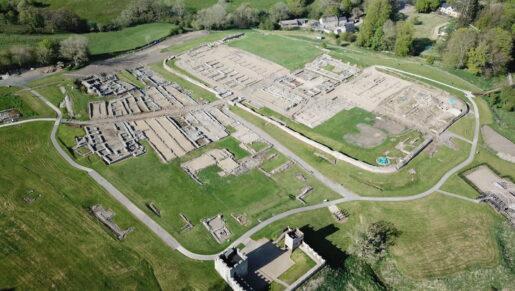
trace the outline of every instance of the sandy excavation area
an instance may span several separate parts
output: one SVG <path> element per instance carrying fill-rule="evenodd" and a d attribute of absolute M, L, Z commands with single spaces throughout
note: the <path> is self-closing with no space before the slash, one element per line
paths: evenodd
<path fill-rule="evenodd" d="M 254 107 L 266 107 L 291 118 L 309 127 L 313 128 L 323 123 L 341 111 L 357 107 L 387 118 L 409 128 L 429 134 L 439 134 L 468 110 L 466 104 L 459 99 L 441 90 L 408 81 L 380 71 L 373 67 L 362 70 L 350 64 L 342 62 L 325 54 L 320 56 L 302 69 L 291 72 L 279 65 L 239 49 L 222 44 L 212 44 L 199 47 L 179 56 L 176 64 L 183 69 L 214 87 L 231 91 L 236 96 L 246 98 Z"/>

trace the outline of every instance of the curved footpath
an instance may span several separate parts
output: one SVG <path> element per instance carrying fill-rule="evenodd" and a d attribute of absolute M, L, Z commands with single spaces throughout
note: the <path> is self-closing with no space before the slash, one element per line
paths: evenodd
<path fill-rule="evenodd" d="M 0 125 L 0 128 L 5 127 L 13 126 L 22 124 L 27 123 L 36 122 L 40 122 L 44 121 L 46 122 L 50 121 L 54 121 L 57 119 L 55 118 L 34 118 L 32 119 L 28 119 L 14 122 L 3 124 Z"/>
<path fill-rule="evenodd" d="M 468 158 L 444 174 L 438 182 L 431 188 L 421 193 L 409 196 L 393 197 L 363 197 L 330 180 L 284 146 L 275 140 L 261 129 L 240 117 L 234 114 L 236 118 L 269 141 L 281 152 L 294 160 L 329 188 L 343 196 L 343 198 L 314 205 L 289 210 L 274 216 L 258 224 L 234 241 L 230 246 L 234 246 L 248 241 L 252 235 L 269 225 L 284 218 L 296 214 L 323 208 L 333 205 L 351 201 L 373 201 L 392 202 L 416 200 L 427 196 L 439 190 L 442 185 L 454 174 L 462 169 L 473 161 L 477 147 L 479 135 L 479 111 L 471 93 L 453 86 L 418 75 L 388 67 L 378 66 L 383 69 L 404 74 L 434 82 L 448 87 L 463 92 L 472 104 L 474 108 L 475 122 L 474 138 Z M 43 96 L 34 90 L 29 91 L 39 98 L 57 113 L 57 119 L 33 119 L 11 124 L 5 126 L 37 121 L 55 121 L 52 130 L 50 138 L 53 145 L 59 154 L 73 167 L 79 170 L 87 172 L 90 177 L 101 186 L 115 199 L 120 203 L 133 215 L 144 224 L 171 248 L 194 260 L 214 260 L 218 254 L 206 255 L 193 253 L 184 248 L 175 238 L 133 203 L 113 185 L 94 170 L 83 166 L 75 162 L 60 145 L 56 138 L 56 134 L 62 118 L 62 112 Z M 453 196 L 453 194 L 440 191 L 444 194 Z"/>

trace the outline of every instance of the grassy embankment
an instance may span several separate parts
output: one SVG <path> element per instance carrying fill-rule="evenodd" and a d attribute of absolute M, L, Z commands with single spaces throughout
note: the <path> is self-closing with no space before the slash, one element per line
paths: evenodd
<path fill-rule="evenodd" d="M 0 169 L 0 206 L 0 253 L 3 257 L 0 261 L 0 288 L 28 289 L 36 286 L 40 288 L 77 289 L 107 289 L 111 288 L 134 289 L 222 289 L 223 283 L 209 262 L 202 263 L 193 261 L 170 249 L 132 216 L 84 173 L 71 168 L 56 152 L 48 139 L 52 124 L 34 123 L 0 129 L 0 164 L 6 165 Z M 136 229 L 123 241 L 116 240 L 110 231 L 90 214 L 88 208 L 97 203 L 114 210 L 116 214 L 114 221 L 124 229 L 132 225 Z M 24 197 L 36 198 L 33 203 L 24 202 Z"/>
<path fill-rule="evenodd" d="M 508 287 L 515 277 L 506 265 L 503 250 L 498 245 L 498 230 L 504 220 L 487 205 L 470 203 L 436 194 L 429 197 L 417 201 L 392 203 L 370 202 L 352 202 L 339 205 L 341 209 L 348 211 L 350 215 L 348 221 L 343 224 L 336 224 L 328 209 L 323 209 L 292 216 L 275 223 L 254 235 L 255 239 L 266 237 L 277 237 L 285 225 L 304 229 L 307 236 L 306 240 L 322 255 L 332 260 L 340 258 L 343 265 L 344 253 L 356 241 L 358 232 L 366 229 L 367 225 L 375 221 L 384 220 L 392 222 L 401 232 L 386 261 L 373 268 L 386 285 L 393 289 L 401 288 L 416 289 L 435 288 L 441 290 L 504 288 Z M 505 228 L 509 234 L 509 227 L 506 223 Z M 513 251 L 513 246 L 507 250 Z M 503 241 L 510 243 L 509 239 Z"/>
<path fill-rule="evenodd" d="M 144 24 L 132 27 L 125 28 L 119 31 L 86 33 L 87 34 L 80 34 L 89 40 L 88 47 L 90 52 L 93 56 L 102 55 L 114 54 L 138 48 L 154 41 L 170 35 L 174 25 L 167 23 L 152 23 L 150 24 Z M 0 49 L 18 45 L 33 46 L 42 39 L 49 38 L 59 40 L 69 37 L 72 34 L 49 34 L 41 35 L 0 34 Z"/>
<path fill-rule="evenodd" d="M 29 93 L 30 92 L 13 87 L 10 88 L 6 87 L 0 87 L 0 111 L 13 108 L 18 110 L 22 114 L 22 118 L 37 117 L 51 117 L 55 115 L 54 112 L 36 97 Z"/>
<path fill-rule="evenodd" d="M 79 158 L 78 162 L 95 169 L 111 182 L 143 210 L 153 217 L 191 251 L 205 253 L 212 253 L 222 250 L 229 242 L 222 245 L 217 244 L 201 223 L 202 219 L 214 216 L 220 213 L 223 214 L 234 239 L 262 220 L 285 210 L 302 206 L 302 204 L 294 198 L 305 185 L 311 185 L 315 190 L 305 198 L 308 204 L 318 203 L 326 199 L 334 199 L 339 197 L 296 166 L 269 178 L 256 169 L 238 176 L 221 177 L 216 173 L 220 170 L 216 167 L 209 167 L 198 174 L 203 184 L 199 185 L 181 169 L 180 164 L 191 159 L 212 148 L 227 148 L 238 158 L 248 155 L 231 136 L 192 152 L 167 164 L 161 163 L 153 150 L 147 144 L 147 154 L 109 166 L 104 165 L 98 157 Z M 62 126 L 59 131 L 59 137 L 68 148 L 74 144 L 74 137 L 84 134 L 81 129 Z M 180 231 L 184 223 L 178 214 L 184 213 L 195 225 L 191 231 Z M 152 200 L 162 211 L 162 217 L 156 217 L 145 205 Z M 230 214 L 245 214 L 249 221 L 248 225 L 240 225 Z M 295 176 L 302 172 L 307 179 L 304 183 Z"/>

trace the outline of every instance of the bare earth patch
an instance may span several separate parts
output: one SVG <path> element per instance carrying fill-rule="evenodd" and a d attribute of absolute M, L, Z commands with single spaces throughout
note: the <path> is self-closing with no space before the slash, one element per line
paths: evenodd
<path fill-rule="evenodd" d="M 355 145 L 359 146 L 363 148 L 372 148 L 381 145 L 385 140 L 387 136 L 382 130 L 366 124 L 361 123 L 356 126 L 359 130 L 359 133 L 351 133 L 344 135 L 344 139 L 348 142 Z"/>

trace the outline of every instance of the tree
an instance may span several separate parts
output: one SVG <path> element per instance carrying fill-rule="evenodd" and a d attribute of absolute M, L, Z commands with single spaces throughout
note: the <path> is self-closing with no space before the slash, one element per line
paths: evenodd
<path fill-rule="evenodd" d="M 19 5 L 19 22 L 28 26 L 31 32 L 34 32 L 39 30 L 44 27 L 45 23 L 44 19 L 41 13 L 36 9 L 30 6 Z"/>
<path fill-rule="evenodd" d="M 510 33 L 500 28 L 493 28 L 481 34 L 478 45 L 475 49 L 470 51 L 469 58 L 472 58 L 469 69 L 471 69 L 477 73 L 479 71 L 489 77 L 493 75 L 497 75 L 506 71 L 506 66 L 511 60 L 512 42 L 512 38 Z"/>
<path fill-rule="evenodd" d="M 472 23 L 475 19 L 479 10 L 479 1 L 477 0 L 456 0 L 455 5 L 457 9 L 460 14 L 458 18 L 458 23 L 462 26 L 467 26 Z"/>
<path fill-rule="evenodd" d="M 397 32 L 395 44 L 395 54 L 398 56 L 406 56 L 410 53 L 413 41 L 413 26 L 410 22 L 406 21 L 399 21 L 397 24 Z"/>
<path fill-rule="evenodd" d="M 87 63 L 89 59 L 88 42 L 87 38 L 80 36 L 72 36 L 60 42 L 60 55 L 65 59 L 71 61 L 74 67 L 79 67 Z"/>
<path fill-rule="evenodd" d="M 417 12 L 422 13 L 426 13 L 431 11 L 430 8 L 429 1 L 427 0 L 417 0 L 415 4 L 415 8 Z"/>
<path fill-rule="evenodd" d="M 287 5 L 290 11 L 293 16 L 298 17 L 305 15 L 307 3 L 306 0 L 287 0 Z"/>
<path fill-rule="evenodd" d="M 340 3 L 336 0 L 319 0 L 312 5 L 312 10 L 309 15 L 313 17 L 313 18 L 317 18 L 321 16 L 335 16 L 339 15 L 339 11 Z"/>
<path fill-rule="evenodd" d="M 196 18 L 195 25 L 197 28 L 212 29 L 222 29 L 226 27 L 229 21 L 229 16 L 227 12 L 227 3 L 224 1 L 217 1 L 219 2 L 210 7 L 203 9 L 199 11 Z"/>
<path fill-rule="evenodd" d="M 384 24 L 382 30 L 383 28 L 383 35 L 384 33 L 383 40 L 386 49 L 390 50 L 394 49 L 396 38 L 396 28 L 395 23 L 391 20 L 387 20 Z"/>
<path fill-rule="evenodd" d="M 376 262 L 381 259 L 387 254 L 388 248 L 394 244 L 396 239 L 401 233 L 392 223 L 384 221 L 379 221 L 369 225 L 366 231 L 359 234 L 358 236 L 358 240 L 354 246 L 356 255 L 357 257 L 361 258 L 370 263 Z"/>
<path fill-rule="evenodd" d="M 62 8 L 55 11 L 48 11 L 46 15 L 46 25 L 47 29 L 54 33 L 57 32 L 74 32 L 79 33 L 88 31 L 88 26 L 86 22 L 82 19 L 74 12 L 65 8 Z"/>
<path fill-rule="evenodd" d="M 343 13 L 347 15 L 351 15 L 350 14 L 354 5 L 352 2 L 352 0 L 342 0 L 341 5 L 340 3 L 340 8 Z"/>
<path fill-rule="evenodd" d="M 45 65 L 54 63 L 57 60 L 59 47 L 59 43 L 56 41 L 49 39 L 42 39 L 37 45 L 35 52 L 37 60 L 40 64 L 44 64 Z"/>
<path fill-rule="evenodd" d="M 258 16 L 259 12 L 255 9 L 251 7 L 249 3 L 243 3 L 234 11 L 233 18 L 233 22 L 236 27 L 241 28 L 249 28 L 254 26 L 259 22 L 259 18 Z"/>
<path fill-rule="evenodd" d="M 171 6 L 173 14 L 179 17 L 183 17 L 185 15 L 186 11 L 186 7 L 184 1 L 185 0 L 175 0 L 172 4 Z"/>
<path fill-rule="evenodd" d="M 158 20 L 160 14 L 163 9 L 162 5 L 156 1 L 150 0 L 134 0 L 123 10 L 117 20 L 118 23 L 122 26 L 129 26 L 139 24 L 152 22 Z"/>
<path fill-rule="evenodd" d="M 0 69 L 7 69 L 13 65 L 12 56 L 11 51 L 8 49 L 3 49 L 5 50 L 0 50 Z"/>
<path fill-rule="evenodd" d="M 486 65 L 487 63 L 488 46 L 485 42 L 480 42 L 478 46 L 474 48 L 473 48 L 468 52 L 468 56 L 467 67 L 469 71 L 475 74 L 479 74 Z"/>
<path fill-rule="evenodd" d="M 34 57 L 31 49 L 26 47 L 19 46 L 15 46 L 10 48 L 10 52 L 12 64 L 16 65 L 19 67 L 23 67 L 30 64 L 34 62 Z"/>
<path fill-rule="evenodd" d="M 275 23 L 276 23 L 282 20 L 288 19 L 290 16 L 290 11 L 288 7 L 285 3 L 281 2 L 278 2 L 270 8 L 269 15 L 270 20 Z"/>
<path fill-rule="evenodd" d="M 481 12 L 475 25 L 481 30 L 490 28 L 499 27 L 505 30 L 511 30 L 515 22 L 515 5 L 508 2 L 504 3 L 493 3 L 485 7 Z"/>
<path fill-rule="evenodd" d="M 363 22 L 358 35 L 357 42 L 359 46 L 369 47 L 375 50 L 382 50 L 385 46 L 383 40 L 383 26 L 386 21 L 390 18 L 392 11 L 392 6 L 388 0 L 371 0 L 366 7 L 366 15 Z"/>
<path fill-rule="evenodd" d="M 468 52 L 474 47 L 477 39 L 477 34 L 475 30 L 470 28 L 460 28 L 452 32 L 443 53 L 443 62 L 446 66 L 454 68 L 463 68 L 467 63 Z"/>

